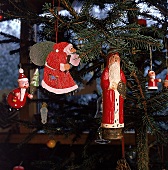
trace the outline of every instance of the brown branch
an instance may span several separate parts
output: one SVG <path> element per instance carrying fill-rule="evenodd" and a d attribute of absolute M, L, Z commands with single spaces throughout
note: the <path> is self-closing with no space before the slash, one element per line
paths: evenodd
<path fill-rule="evenodd" d="M 156 3 L 156 1 L 151 0 L 147 0 L 145 1 L 152 5 L 156 7 L 158 10 L 159 8 L 159 12 L 160 10 L 164 15 L 168 16 L 168 13 L 166 7 L 164 9 L 163 6 L 160 5 L 160 3 Z"/>
<path fill-rule="evenodd" d="M 70 4 L 69 6 L 70 2 L 68 5 L 67 0 L 61 0 L 62 4 L 67 8 L 71 15 L 75 17 L 77 20 L 78 16 L 77 13 L 75 11 L 72 7 Z"/>
<path fill-rule="evenodd" d="M 148 116 L 147 107 L 147 103 L 144 95 L 143 92 L 140 82 L 135 72 L 132 72 L 131 75 L 132 76 L 134 77 L 136 82 L 137 82 L 141 96 L 143 100 L 142 105 L 143 103 L 144 108 L 143 106 L 145 113 L 145 117 L 146 117 L 149 124 L 152 130 L 158 131 L 157 130 L 151 122 Z M 159 130 L 158 132 L 160 133 Z"/>
<path fill-rule="evenodd" d="M 78 57 L 83 58 L 85 55 L 87 59 L 87 54 L 89 54 L 94 50 L 92 49 L 98 48 L 99 48 L 99 44 L 92 47 L 94 48 L 91 48 L 91 49 L 84 53 L 80 56 Z"/>
<path fill-rule="evenodd" d="M 53 9 L 51 9 L 49 10 L 52 15 L 62 23 L 64 23 L 65 24 L 63 20 L 61 20 L 60 16 L 59 16 L 55 14 Z"/>

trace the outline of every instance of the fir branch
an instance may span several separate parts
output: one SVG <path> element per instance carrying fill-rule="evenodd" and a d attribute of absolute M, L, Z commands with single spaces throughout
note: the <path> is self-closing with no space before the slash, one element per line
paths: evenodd
<path fill-rule="evenodd" d="M 6 40 L 1 40 L 0 43 L 9 43 L 10 41 L 13 42 L 20 42 L 20 39 L 12 35 L 2 32 L 0 32 L 0 36 L 1 35 L 10 39 Z"/>
<path fill-rule="evenodd" d="M 62 23 L 64 23 L 65 25 L 65 23 L 57 13 L 56 15 L 53 9 L 49 9 L 49 11 L 56 19 Z"/>
<path fill-rule="evenodd" d="M 120 34 L 119 36 L 115 36 L 114 39 L 122 39 L 128 42 L 130 46 L 135 47 L 138 49 L 149 49 L 149 46 L 160 48 L 162 48 L 162 44 L 157 40 L 153 38 L 148 36 L 148 37 L 143 35 L 137 34 Z"/>
<path fill-rule="evenodd" d="M 33 163 L 32 161 L 32 166 L 39 169 L 40 167 L 41 170 L 44 169 L 45 170 L 47 167 L 47 169 L 50 168 L 51 169 L 52 167 L 52 170 L 56 170 L 56 166 L 57 167 L 55 163 L 52 161 L 34 161 Z"/>
<path fill-rule="evenodd" d="M 8 0 L 10 5 L 11 3 L 12 5 L 15 9 L 17 11 L 23 13 L 26 11 L 22 10 L 24 8 L 21 7 L 19 8 L 14 1 L 10 0 Z"/>
<path fill-rule="evenodd" d="M 145 98 L 145 96 L 141 87 L 140 81 L 139 80 L 136 74 L 135 73 L 134 71 L 131 75 L 132 76 L 133 76 L 138 85 L 137 86 L 140 92 L 140 95 L 143 100 L 142 101 L 142 107 L 143 105 L 142 109 L 144 110 L 144 115 L 142 121 L 143 119 L 143 123 L 147 125 L 152 130 L 152 134 L 153 133 L 163 139 L 163 137 L 160 130 L 159 131 L 159 127 L 155 124 L 153 117 L 149 116 L 147 106 L 147 102 Z"/>
<path fill-rule="evenodd" d="M 158 10 L 164 14 L 162 15 L 168 16 L 168 14 L 167 9 L 165 4 L 165 8 L 162 4 L 161 6 L 161 3 L 157 3 L 154 1 L 150 0 L 146 0 L 147 4 L 148 2 L 149 4 L 154 6 L 158 9 L 160 9 Z"/>
<path fill-rule="evenodd" d="M 61 0 L 61 2 L 66 8 L 70 13 L 71 15 L 77 19 L 78 17 L 77 13 L 75 11 L 72 7 L 69 1 L 67 0 Z"/>
<path fill-rule="evenodd" d="M 79 54 L 80 58 L 84 60 L 85 61 L 91 61 L 96 57 L 94 56 L 98 56 L 100 53 L 100 51 L 99 51 L 101 48 L 101 43 L 103 42 L 98 42 L 98 41 L 94 43 L 96 45 L 92 46 L 88 43 L 85 43 L 83 48 L 80 50 Z"/>
<path fill-rule="evenodd" d="M 19 143 L 17 147 L 19 148 L 23 146 L 23 145 L 27 143 L 31 140 L 32 140 L 33 137 L 38 133 L 39 129 L 37 129 L 27 135 L 22 142 Z"/>
<path fill-rule="evenodd" d="M 92 167 L 93 170 L 97 161 L 99 161 L 96 159 L 100 157 L 103 156 L 99 154 L 101 153 L 95 153 L 97 154 L 93 154 L 92 156 L 86 157 L 88 158 L 84 160 L 82 165 L 81 168 L 84 169 L 89 169 L 87 168 Z"/>
<path fill-rule="evenodd" d="M 168 96 L 168 92 L 166 91 L 162 91 L 162 93 L 157 93 L 149 98 L 148 100 L 147 98 L 147 104 L 149 105 L 149 109 L 151 112 L 155 112 L 157 111 L 162 112 L 167 108 L 168 104 L 167 105 Z M 150 107 L 151 105 L 152 107 L 152 108 Z M 155 103 L 154 105 L 152 104 Z"/>
<path fill-rule="evenodd" d="M 142 102 L 143 108 L 145 113 L 147 114 L 147 106 L 144 93 L 143 94 L 143 90 L 140 82 L 135 72 L 132 72 L 131 75 L 131 77 L 134 77 L 136 84 L 137 82 L 137 87 L 139 90 L 141 98 L 140 96 L 141 100 L 142 98 Z"/>
<path fill-rule="evenodd" d="M 155 115 L 153 116 L 155 121 L 160 122 L 168 122 L 168 115 Z"/>

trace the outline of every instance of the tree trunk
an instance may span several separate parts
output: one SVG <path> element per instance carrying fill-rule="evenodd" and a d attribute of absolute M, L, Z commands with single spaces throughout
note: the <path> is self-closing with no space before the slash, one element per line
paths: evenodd
<path fill-rule="evenodd" d="M 146 127 L 142 126 L 143 127 L 138 128 L 136 132 L 136 140 L 137 156 L 137 169 L 140 170 L 149 170 L 149 155 L 148 140 L 148 135 Z"/>

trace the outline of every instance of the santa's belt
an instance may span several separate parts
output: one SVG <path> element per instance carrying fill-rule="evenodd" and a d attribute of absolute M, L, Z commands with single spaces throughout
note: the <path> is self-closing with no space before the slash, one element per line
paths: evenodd
<path fill-rule="evenodd" d="M 53 70 L 57 70 L 53 68 L 48 65 L 46 61 L 45 66 Z"/>

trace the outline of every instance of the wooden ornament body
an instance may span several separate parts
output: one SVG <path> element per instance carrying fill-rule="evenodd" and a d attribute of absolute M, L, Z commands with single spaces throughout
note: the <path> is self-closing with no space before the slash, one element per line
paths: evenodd
<path fill-rule="evenodd" d="M 28 96 L 29 95 L 26 91 L 24 97 L 22 101 L 16 96 L 15 97 L 15 93 L 20 93 L 21 89 L 20 88 L 16 88 L 18 89 L 15 89 L 11 92 L 8 94 L 7 99 L 8 104 L 13 108 L 18 109 L 22 108 L 25 104 Z"/>

